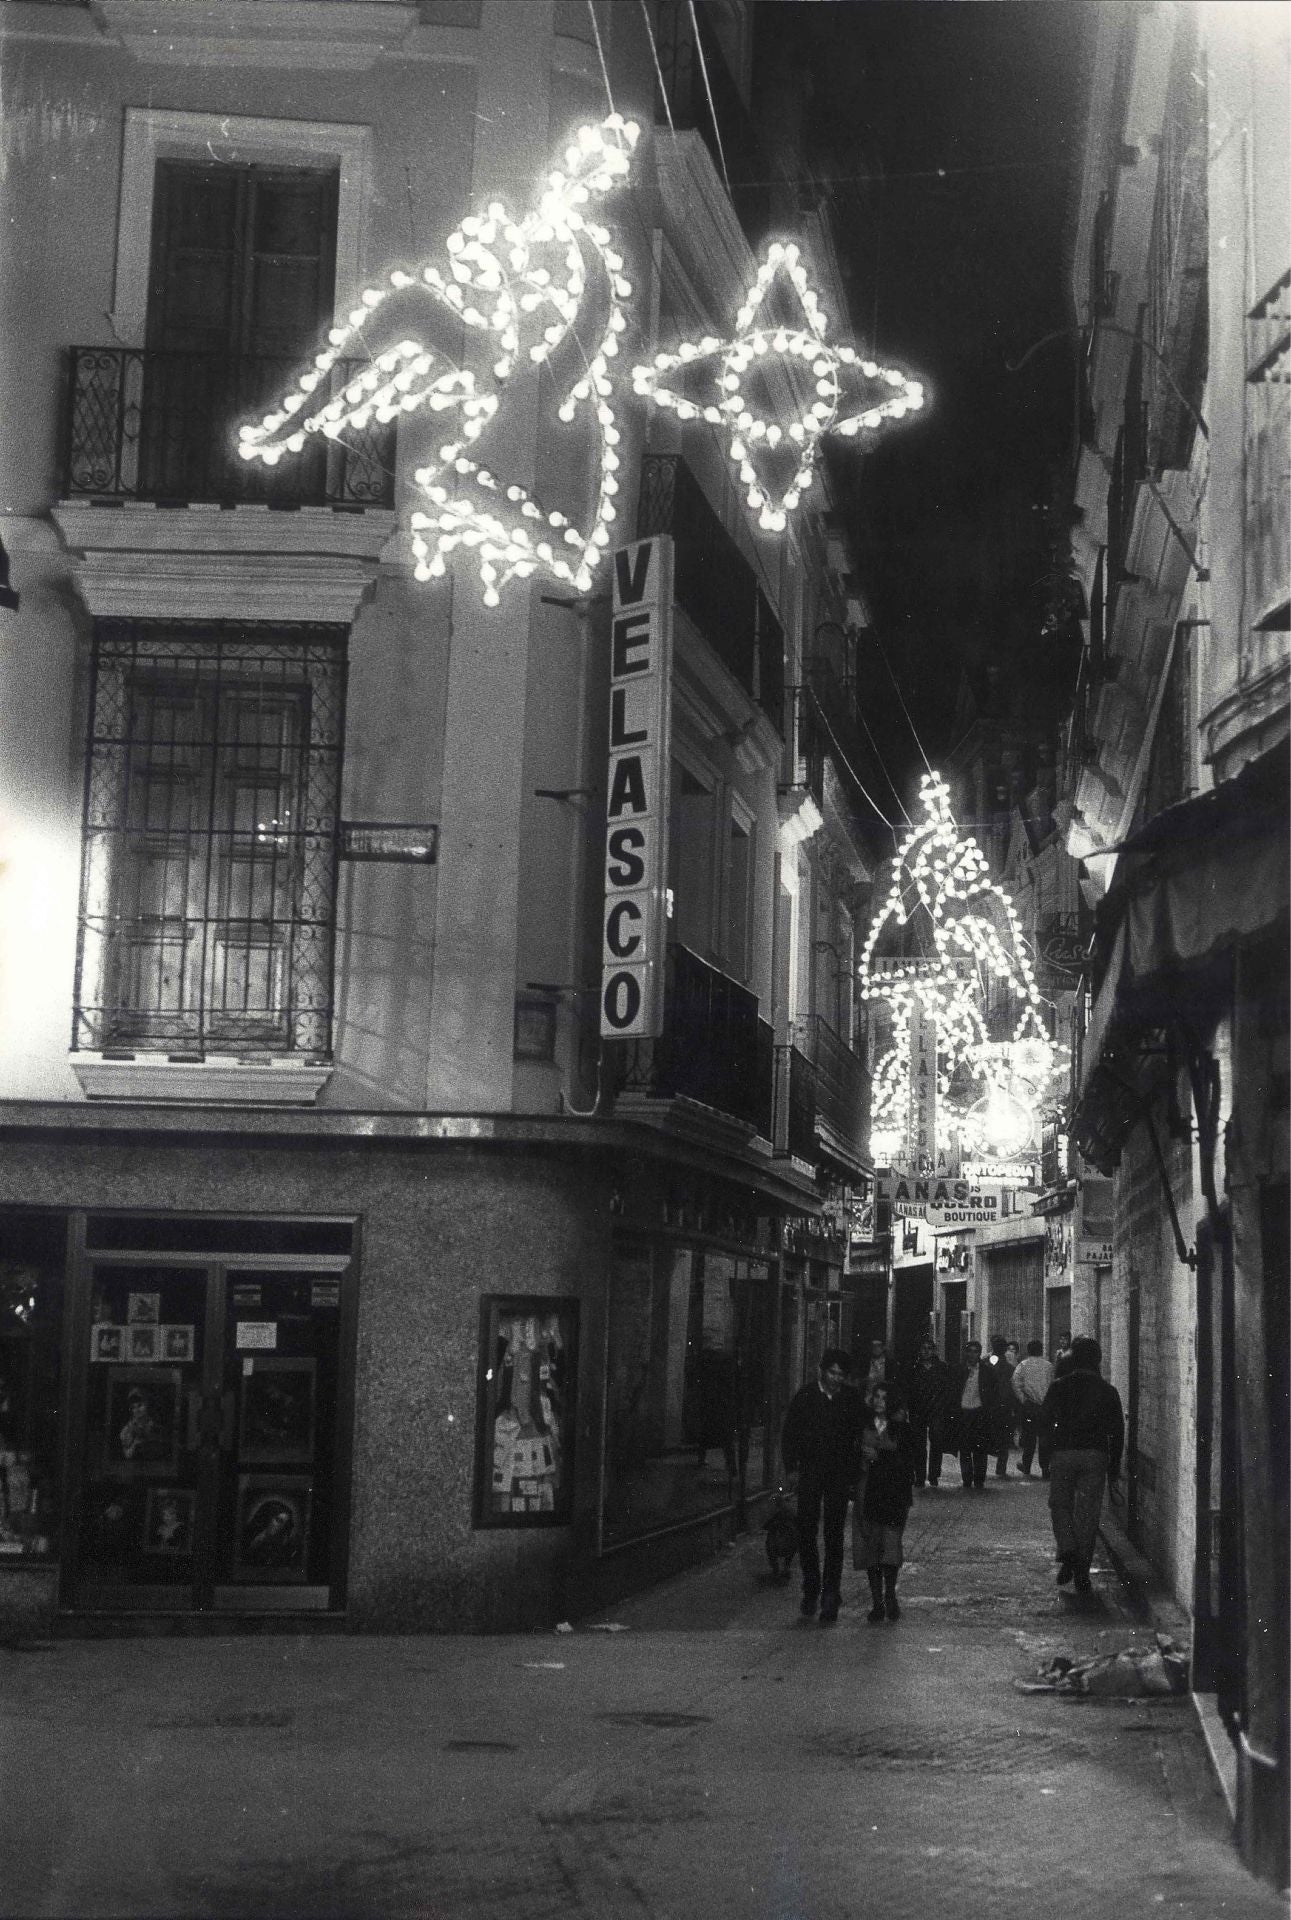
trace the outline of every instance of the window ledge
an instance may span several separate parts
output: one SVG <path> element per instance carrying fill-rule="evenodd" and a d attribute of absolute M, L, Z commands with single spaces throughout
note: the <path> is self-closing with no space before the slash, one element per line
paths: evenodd
<path fill-rule="evenodd" d="M 417 6 L 357 0 L 320 9 L 312 0 L 198 0 L 181 8 L 169 0 L 93 0 L 92 13 L 105 37 L 121 44 L 138 60 L 152 64 L 213 65 L 368 70 L 382 57 L 399 52 L 417 24 Z"/>
<path fill-rule="evenodd" d="M 70 1055 L 70 1065 L 88 1100 L 111 1100 L 194 1105 L 295 1107 L 313 1105 L 332 1072 L 331 1064 L 311 1064 L 285 1059 L 267 1059 L 263 1064 L 216 1058 L 199 1061 L 173 1061 L 147 1054 L 134 1059 L 109 1059 L 79 1052 Z"/>
<path fill-rule="evenodd" d="M 823 814 L 808 790 L 804 788 L 781 788 L 778 793 L 778 837 L 781 855 L 789 856 L 798 845 L 811 838 L 823 825 Z"/>

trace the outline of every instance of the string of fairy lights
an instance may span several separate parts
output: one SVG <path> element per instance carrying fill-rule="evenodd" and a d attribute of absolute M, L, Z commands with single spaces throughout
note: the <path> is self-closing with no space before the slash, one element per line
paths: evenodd
<path fill-rule="evenodd" d="M 796 243 L 772 243 L 736 320 L 736 334 L 727 342 L 708 335 L 656 355 L 653 365 L 633 368 L 634 391 L 687 421 L 697 417 L 727 430 L 729 456 L 746 488 L 746 500 L 764 531 L 782 531 L 814 477 L 821 437 L 832 430 L 847 438 L 876 431 L 887 419 L 899 419 L 923 406 L 923 386 L 895 368 L 882 368 L 847 345 L 826 340 L 827 318 L 810 284 Z M 814 397 L 804 411 L 785 426 L 752 410 L 742 375 L 769 355 L 803 362 L 812 375 Z M 801 328 L 754 326 L 754 321 L 780 275 L 789 280 L 807 323 Z M 715 376 L 720 398 L 706 403 L 662 383 L 663 376 L 715 359 L 722 370 Z M 839 367 L 856 368 L 865 380 L 894 390 L 841 419 Z M 754 464 L 755 449 L 773 450 L 785 444 L 798 458 L 797 468 L 776 499 L 764 473 Z"/>
<path fill-rule="evenodd" d="M 1006 889 L 991 878 L 985 854 L 953 820 L 949 784 L 933 771 L 920 781 L 924 818 L 915 822 L 898 847 L 886 902 L 872 921 L 858 965 L 861 998 L 883 1007 L 890 1029 L 889 1042 L 875 1063 L 871 1144 L 878 1160 L 896 1158 L 905 1147 L 910 1103 L 911 1022 L 917 1008 L 935 1023 L 939 1099 L 947 1102 L 961 1066 L 984 1093 L 946 1121 L 970 1150 L 1024 1144 L 1061 1059 L 1045 1023 L 1045 1002 L 1036 981 L 1019 916 Z M 918 915 L 932 952 L 879 960 L 877 950 L 885 934 L 909 928 Z M 1011 1038 L 992 1041 L 983 1007 L 985 984 L 1004 993 L 1017 1011 Z"/>
<path fill-rule="evenodd" d="M 417 579 L 441 577 L 458 546 L 474 553 L 486 606 L 497 606 L 506 583 L 540 574 L 586 593 L 608 550 L 619 504 L 621 375 L 615 368 L 632 293 L 620 237 L 588 212 L 589 203 L 625 183 L 640 136 L 639 126 L 613 111 L 597 126 L 583 126 L 539 185 L 535 207 L 517 220 L 499 200 L 465 219 L 446 239 L 447 273 L 436 262 L 391 270 L 382 284 L 364 288 L 347 319 L 267 415 L 239 429 L 239 455 L 271 466 L 302 449 L 312 434 L 337 440 L 343 432 L 426 410 L 453 415 L 458 431 L 412 476 L 422 502 L 409 518 Z M 769 246 L 728 339 L 706 335 L 631 371 L 632 389 L 637 398 L 726 430 L 729 454 L 764 531 L 783 531 L 815 475 L 822 436 L 866 437 L 924 405 L 923 384 L 827 337 L 828 322 L 795 243 Z M 568 345 L 579 356 L 556 409 L 562 425 L 587 423 L 594 475 L 588 514 L 582 518 L 542 503 L 529 488 L 499 475 L 476 457 L 477 444 L 502 414 L 519 369 L 539 370 Z M 367 343 L 366 330 L 394 295 L 424 294 L 453 321 L 488 338 L 495 351 L 490 381 L 414 336 L 391 341 L 334 394 L 330 380 L 339 361 Z M 754 410 L 745 376 L 778 360 L 810 373 L 813 398 L 785 423 Z M 781 279 L 797 301 L 802 321 L 789 327 L 753 324 Z M 712 398 L 694 398 L 662 376 L 715 362 Z M 783 448 L 793 456 L 793 473 L 776 492 L 765 464 Z M 605 313 L 589 346 L 575 334 L 595 293 Z M 855 410 L 842 412 L 842 368 L 865 389 Z M 329 387 L 323 405 L 307 410 L 319 386 Z"/>
<path fill-rule="evenodd" d="M 628 180 L 641 129 L 613 110 L 597 125 L 583 125 L 538 185 L 533 208 L 517 219 L 500 200 L 465 218 L 445 240 L 446 263 L 392 268 L 383 283 L 368 287 L 289 390 L 259 422 L 241 427 L 238 452 L 271 467 L 318 434 L 328 439 L 423 411 L 452 418 L 452 434 L 413 475 L 420 502 L 409 518 L 417 580 L 442 577 L 458 547 L 473 557 L 486 606 L 497 607 L 507 583 L 539 575 L 586 593 L 607 554 L 618 509 L 623 375 L 616 368 L 632 295 L 620 236 L 589 209 Z M 924 812 L 899 845 L 888 900 L 871 925 L 858 968 L 861 997 L 884 1007 L 891 1041 L 875 1065 L 873 1135 L 878 1157 L 904 1140 L 910 1097 L 910 1029 L 916 1007 L 935 1022 L 938 1084 L 944 1102 L 962 1065 L 987 1089 L 986 1097 L 956 1119 L 964 1144 L 984 1144 L 1004 1101 L 1020 1108 L 1049 1081 L 1056 1063 L 1019 918 L 975 841 L 955 826 L 947 783 L 929 767 L 919 793 Z M 781 533 L 815 479 L 823 437 L 868 438 L 924 406 L 924 384 L 829 335 L 829 322 L 794 241 L 769 244 L 728 337 L 707 332 L 630 369 L 636 399 L 719 431 L 762 531 Z M 573 357 L 556 409 L 561 425 L 581 428 L 591 449 L 591 499 L 582 518 L 542 502 L 530 488 L 498 474 L 478 457 L 480 440 L 504 415 L 522 369 L 535 377 L 567 348 Z M 411 334 L 372 351 L 367 331 L 390 300 L 415 294 L 491 346 L 490 378 Z M 932 954 L 874 965 L 884 929 L 904 929 L 919 911 L 931 929 Z M 1003 986 L 1020 1010 L 1010 1040 L 991 1041 L 983 1008 L 983 980 Z M 756 376 L 773 393 L 775 367 L 790 377 L 778 389 L 809 394 L 787 417 L 770 415 L 752 396 Z M 369 360 L 335 392 L 334 369 L 358 347 Z M 778 300 L 778 313 L 798 307 L 791 323 L 764 317 Z M 589 344 L 577 332 L 596 300 Z"/>
<path fill-rule="evenodd" d="M 610 542 L 620 466 L 611 361 L 617 356 L 632 288 L 615 234 L 585 211 L 593 196 L 607 194 L 627 176 L 640 131 L 636 124 L 613 112 L 598 126 L 583 126 L 541 185 L 536 207 L 518 221 L 496 200 L 479 216 L 467 216 L 447 239 L 448 275 L 432 262 L 413 272 L 395 267 L 384 285 L 364 289 L 345 326 L 330 331 L 327 346 L 263 421 L 240 429 L 240 454 L 272 466 L 287 452 L 299 452 L 310 433 L 336 439 L 347 426 L 361 427 L 425 409 L 456 414 L 461 428 L 413 478 L 426 506 L 410 516 L 417 579 L 440 577 L 457 546 L 475 550 L 485 605 L 498 606 L 502 585 L 540 573 L 585 592 Z M 590 416 L 596 452 L 595 499 L 586 529 L 560 510 L 544 506 L 528 488 L 502 479 L 467 451 L 497 418 L 507 386 L 523 361 L 537 370 L 573 335 L 593 276 L 602 282 L 606 315 L 601 331 L 560 403 L 559 418 L 570 425 L 581 410 Z M 315 413 L 295 417 L 392 294 L 424 291 L 456 321 L 491 338 L 497 349 L 491 391 L 484 390 L 476 374 L 412 338 L 396 341 Z"/>

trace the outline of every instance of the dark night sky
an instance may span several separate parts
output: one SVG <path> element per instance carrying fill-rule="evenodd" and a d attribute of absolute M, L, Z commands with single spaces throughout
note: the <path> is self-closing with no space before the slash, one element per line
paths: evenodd
<path fill-rule="evenodd" d="M 1073 346 L 1058 342 L 1040 350 L 1018 374 L 1005 369 L 1046 333 L 1069 324 L 1064 242 L 1082 113 L 1082 0 L 759 0 L 758 58 L 800 63 L 807 89 L 805 122 L 808 164 L 830 185 L 835 232 L 849 282 L 855 336 L 927 380 L 933 406 L 916 424 L 894 429 L 870 454 L 835 459 L 863 555 L 863 579 L 881 637 L 933 758 L 948 746 L 960 665 L 999 661 L 1012 684 L 1040 689 L 1061 677 L 1040 636 L 1044 512 L 1053 477 L 1070 466 L 1073 428 Z M 872 702 L 900 778 L 915 751 L 899 709 L 875 688 Z"/>

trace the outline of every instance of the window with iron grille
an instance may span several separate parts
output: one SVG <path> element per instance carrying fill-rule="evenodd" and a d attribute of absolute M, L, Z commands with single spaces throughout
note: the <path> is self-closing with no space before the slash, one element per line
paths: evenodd
<path fill-rule="evenodd" d="M 87 760 L 73 1049 L 156 1050 L 189 1058 L 215 1053 L 323 1056 L 330 1050 L 338 818 L 344 711 L 346 629 L 333 626 L 245 627 L 96 622 Z"/>

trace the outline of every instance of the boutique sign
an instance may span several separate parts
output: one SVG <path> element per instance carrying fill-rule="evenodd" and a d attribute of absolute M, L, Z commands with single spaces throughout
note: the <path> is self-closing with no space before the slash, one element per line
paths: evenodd
<path fill-rule="evenodd" d="M 615 551 L 611 636 L 609 752 L 600 1030 L 604 1037 L 639 1038 L 658 1036 L 663 1031 L 666 930 L 665 899 L 669 785 L 673 580 L 673 544 L 662 535 Z"/>
<path fill-rule="evenodd" d="M 895 1218 L 923 1219 L 936 1229 L 994 1224 L 1006 1215 L 1008 1208 L 1007 1190 L 998 1183 L 966 1180 L 910 1177 L 885 1169 L 876 1174 L 877 1198 L 890 1203 Z"/>

